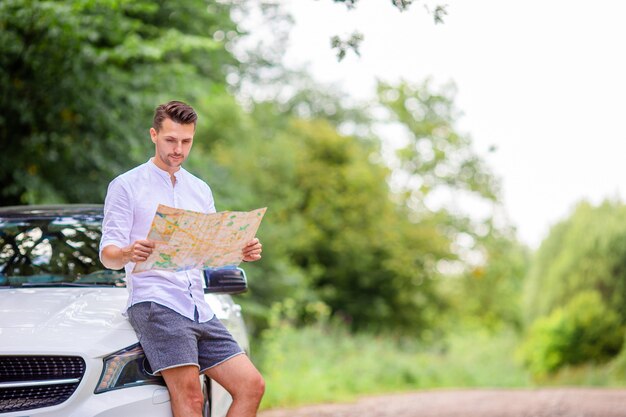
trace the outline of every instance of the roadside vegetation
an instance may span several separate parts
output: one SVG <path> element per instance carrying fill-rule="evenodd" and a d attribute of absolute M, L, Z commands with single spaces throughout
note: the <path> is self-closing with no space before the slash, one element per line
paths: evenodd
<path fill-rule="evenodd" d="M 70 2 L 15 0 L 0 2 L 0 204 L 102 203 L 110 179 L 150 157 L 151 143 L 147 133 L 155 104 L 172 99 L 188 101 L 200 115 L 193 153 L 185 167 L 211 184 L 219 210 L 246 210 L 269 207 L 258 234 L 264 245 L 264 260 L 246 266 L 251 291 L 240 297 L 253 340 L 253 356 L 269 382 L 263 407 L 346 400 L 361 394 L 447 387 L 520 387 L 576 384 L 602 386 L 626 385 L 626 352 L 623 347 L 626 318 L 626 206 L 616 198 L 595 206 L 582 201 L 567 218 L 556 224 L 535 252 L 520 243 L 501 206 L 501 182 L 488 166 L 489 150 L 476 150 L 468 133 L 459 130 L 454 83 L 440 85 L 431 80 L 379 83 L 371 102 L 357 104 L 335 88 L 317 84 L 305 73 L 284 69 L 280 60 L 290 23 L 279 3 L 206 1 L 96 0 Z M 275 30 L 273 39 L 260 42 L 245 27 L 246 15 L 254 10 Z"/>
<path fill-rule="evenodd" d="M 361 395 L 398 392 L 422 389 L 465 387 L 525 387 L 531 384 L 530 375 L 511 355 L 519 339 L 510 332 L 493 334 L 480 330 L 451 332 L 436 344 L 425 344 L 413 338 L 398 336 L 351 332 L 343 325 L 336 323 L 321 323 L 298 328 L 285 324 L 265 331 L 259 348 L 253 352 L 253 358 L 258 359 L 266 379 L 268 389 L 262 404 L 262 408 L 285 407 L 314 403 L 350 401 Z"/>

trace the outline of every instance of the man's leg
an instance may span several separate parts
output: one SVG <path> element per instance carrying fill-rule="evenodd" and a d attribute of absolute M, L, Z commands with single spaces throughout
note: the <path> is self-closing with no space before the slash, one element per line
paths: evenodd
<path fill-rule="evenodd" d="M 229 392 L 233 399 L 233 402 L 227 414 L 227 417 L 252 417 L 256 415 L 259 405 L 265 390 L 265 383 L 261 375 L 249 359 L 246 354 L 240 354 L 205 371 L 204 373 L 221 385 Z"/>
<path fill-rule="evenodd" d="M 198 366 L 189 365 L 162 370 L 161 374 L 166 382 L 170 397 L 172 410 L 174 417 L 202 417 L 203 396 L 201 390 L 198 370 Z"/>

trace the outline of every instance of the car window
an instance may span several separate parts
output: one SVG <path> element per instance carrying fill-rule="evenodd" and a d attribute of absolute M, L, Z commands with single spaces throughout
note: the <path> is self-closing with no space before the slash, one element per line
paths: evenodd
<path fill-rule="evenodd" d="M 103 285 L 124 286 L 124 275 L 122 271 L 111 271 L 104 268 L 98 259 L 98 249 L 101 233 L 101 219 L 93 216 L 83 217 L 64 217 L 25 219 L 16 220 L 12 219 L 0 220 L 0 285 L 16 287 L 23 286 Z"/>

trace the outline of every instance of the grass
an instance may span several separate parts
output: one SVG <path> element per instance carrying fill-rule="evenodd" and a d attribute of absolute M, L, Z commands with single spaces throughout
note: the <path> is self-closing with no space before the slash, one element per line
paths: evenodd
<path fill-rule="evenodd" d="M 286 407 L 313 403 L 350 401 L 360 395 L 446 387 L 523 387 L 532 385 L 529 374 L 515 362 L 513 355 L 518 340 L 514 334 L 506 332 L 495 335 L 480 330 L 454 333 L 437 347 L 422 346 L 419 342 L 399 338 L 350 333 L 340 326 L 315 325 L 299 329 L 286 326 L 271 329 L 264 334 L 257 356 L 267 384 L 267 389 L 261 408 Z"/>

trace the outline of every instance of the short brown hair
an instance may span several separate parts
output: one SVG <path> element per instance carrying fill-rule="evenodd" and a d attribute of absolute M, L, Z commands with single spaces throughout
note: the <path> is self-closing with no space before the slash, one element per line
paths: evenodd
<path fill-rule="evenodd" d="M 193 108 L 185 103 L 180 101 L 171 101 L 167 103 L 159 105 L 155 110 L 153 122 L 153 128 L 158 132 L 162 126 L 163 120 L 168 118 L 177 123 L 182 124 L 189 124 L 193 123 L 195 130 L 198 116 Z"/>

